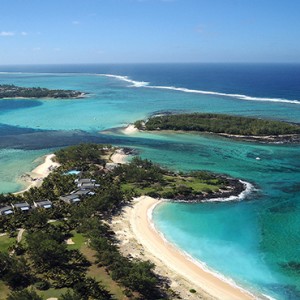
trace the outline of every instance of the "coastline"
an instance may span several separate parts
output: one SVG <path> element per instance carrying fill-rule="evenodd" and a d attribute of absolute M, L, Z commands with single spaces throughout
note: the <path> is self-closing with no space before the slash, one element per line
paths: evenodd
<path fill-rule="evenodd" d="M 120 149 L 115 150 L 115 151 L 110 157 L 110 161 L 111 159 L 112 163 L 119 164 L 123 164 L 127 163 L 127 160 L 128 156 L 124 151 L 122 148 Z"/>
<path fill-rule="evenodd" d="M 0 97 L 0 100 L 22 100 L 26 99 L 31 100 L 55 100 L 59 99 L 62 100 L 79 99 L 87 98 L 89 94 L 87 93 L 82 92 L 82 93 L 74 97 L 24 97 L 20 96 L 10 97 Z"/>
<path fill-rule="evenodd" d="M 253 142 L 265 144 L 296 144 L 300 143 L 300 134 L 296 134 L 274 135 L 264 135 L 260 136 L 256 135 L 239 135 L 223 133 L 220 133 L 204 131 L 203 132 L 197 131 L 173 130 L 169 130 L 165 129 L 159 130 L 151 130 L 139 129 L 132 124 L 130 124 L 122 129 L 122 133 L 127 135 L 134 134 L 139 132 L 158 133 L 174 133 L 185 134 L 208 135 L 213 135 L 233 140 L 248 142 Z"/>
<path fill-rule="evenodd" d="M 256 143 L 265 144 L 295 144 L 300 143 L 300 135 L 298 134 L 294 134 L 274 136 L 271 135 L 267 136 L 251 136 L 237 135 L 222 133 L 209 132 L 203 131 L 204 132 L 196 131 L 173 130 L 138 130 L 138 131 L 151 133 L 156 134 L 164 133 L 167 134 L 173 133 L 180 134 L 184 134 L 205 135 L 209 135 L 216 136 L 227 139 L 232 140 Z"/>
<path fill-rule="evenodd" d="M 53 161 L 53 158 L 55 158 L 55 154 L 52 153 L 47 155 L 43 156 L 44 160 L 43 162 L 31 171 L 27 173 L 23 174 L 19 180 L 21 183 L 26 185 L 26 187 L 20 191 L 14 193 L 12 193 L 16 195 L 21 194 L 29 190 L 30 188 L 37 187 L 41 186 L 43 179 L 47 177 L 52 171 L 60 166 L 60 164 L 56 162 Z M 122 148 L 117 150 L 111 155 L 110 159 L 113 163 L 118 164 L 123 164 L 127 162 L 128 155 L 126 154 Z"/>
<path fill-rule="evenodd" d="M 147 196 L 141 196 L 137 198 L 134 198 L 131 204 L 125 207 L 120 215 L 113 217 L 110 225 L 118 241 L 121 252 L 126 256 L 134 257 L 139 259 L 152 261 L 155 265 L 155 272 L 160 276 L 167 278 L 170 282 L 171 289 L 175 291 L 178 297 L 173 299 L 184 299 L 193 300 L 202 299 L 211 300 L 216 299 L 223 300 L 258 299 L 254 295 L 233 283 L 228 282 L 222 279 L 212 272 L 202 268 L 200 263 L 198 263 L 171 243 L 167 241 L 159 231 L 157 231 L 152 221 L 153 209 L 163 201 Z M 110 158 L 115 163 L 126 163 L 126 155 L 122 149 L 118 149 Z M 190 289 L 195 289 L 197 293 L 191 293 Z M 243 190 L 242 194 L 247 192 Z"/>
<path fill-rule="evenodd" d="M 171 288 L 183 299 L 191 300 L 200 299 L 205 299 L 209 300 L 216 299 L 226 300 L 245 299 L 256 299 L 252 295 L 222 280 L 210 272 L 204 270 L 190 258 L 173 245 L 165 240 L 159 232 L 155 228 L 151 221 L 153 209 L 162 201 L 146 196 L 142 196 L 133 200 L 133 205 L 125 207 L 123 214 L 113 218 L 112 227 L 120 244 L 120 249 L 126 255 L 131 255 L 145 260 L 150 260 L 156 264 L 156 271 L 159 275 L 169 279 L 171 283 Z M 52 160 L 55 156 L 53 153 L 45 156 L 44 162 L 31 171 L 28 175 L 31 181 L 29 186 L 24 190 L 15 194 L 23 193 L 32 187 L 36 187 L 42 185 L 42 180 L 60 165 Z M 127 162 L 128 156 L 123 148 L 115 150 L 109 159 L 116 164 L 123 164 Z M 135 245 L 128 247 L 129 240 Z M 195 294 L 190 292 L 191 288 L 197 291 Z"/>
<path fill-rule="evenodd" d="M 115 232 L 116 236 L 120 243 L 120 249 L 126 255 L 130 255 L 134 257 L 151 260 L 156 266 L 156 272 L 160 275 L 169 278 L 171 282 L 171 288 L 177 292 L 183 299 L 218 299 L 222 300 L 253 299 L 257 298 L 247 291 L 223 280 L 211 272 L 207 271 L 202 268 L 176 247 L 165 240 L 162 236 L 155 228 L 151 220 L 153 210 L 161 201 L 155 199 L 147 196 L 142 196 L 133 200 L 132 206 L 126 207 L 121 215 L 114 218 L 112 222 L 112 228 Z M 195 289 L 198 293 L 192 294 L 189 289 Z"/>
<path fill-rule="evenodd" d="M 129 124 L 129 125 L 122 129 L 122 132 L 127 135 L 131 135 L 136 133 L 139 132 L 139 129 L 134 126 L 133 124 Z"/>
<path fill-rule="evenodd" d="M 23 175 L 22 174 L 21 181 L 24 183 L 28 185 L 25 189 L 15 193 L 13 194 L 21 194 L 27 191 L 31 188 L 34 187 L 38 187 L 42 185 L 43 179 L 47 177 L 54 169 L 60 166 L 60 164 L 51 160 L 56 156 L 53 153 L 48 155 L 44 156 L 44 162 L 39 165 L 34 169 L 30 172 Z"/>

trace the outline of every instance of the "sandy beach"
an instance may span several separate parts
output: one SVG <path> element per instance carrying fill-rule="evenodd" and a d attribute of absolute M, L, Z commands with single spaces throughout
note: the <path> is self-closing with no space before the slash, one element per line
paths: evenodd
<path fill-rule="evenodd" d="M 118 164 L 123 164 L 127 162 L 128 155 L 124 153 L 125 152 L 121 149 L 117 149 L 111 156 L 110 159 L 113 163 Z"/>
<path fill-rule="evenodd" d="M 121 250 L 125 255 L 129 255 L 146 260 L 150 260 L 154 262 L 156 266 L 156 271 L 160 276 L 168 277 L 171 281 L 171 288 L 179 294 L 182 299 L 217 299 L 226 300 L 249 299 L 256 299 L 251 294 L 222 280 L 210 272 L 206 271 L 192 261 L 175 247 L 163 239 L 163 238 L 155 229 L 151 221 L 151 217 L 152 211 L 159 201 L 150 197 L 143 196 L 133 200 L 132 206 L 125 208 L 121 216 L 116 217 L 112 222 L 112 227 L 115 231 L 120 243 Z M 192 294 L 189 289 L 195 289 L 198 293 Z"/>
<path fill-rule="evenodd" d="M 19 192 L 18 192 L 14 194 L 19 194 L 24 192 L 28 190 L 33 187 L 37 187 L 41 185 L 44 178 L 46 178 L 51 172 L 51 171 L 60 166 L 60 164 L 56 162 L 52 161 L 55 156 L 55 154 L 50 154 L 45 156 L 45 159 L 43 163 L 38 166 L 33 170 L 29 173 L 27 173 L 22 177 L 22 181 L 26 182 L 28 184 L 27 188 Z"/>
<path fill-rule="evenodd" d="M 129 124 L 126 128 L 122 130 L 123 133 L 127 135 L 131 135 L 137 133 L 139 131 L 133 124 Z"/>

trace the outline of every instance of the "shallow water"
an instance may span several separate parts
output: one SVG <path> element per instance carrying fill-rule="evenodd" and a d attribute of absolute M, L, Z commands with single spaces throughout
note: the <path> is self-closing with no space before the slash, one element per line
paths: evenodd
<path fill-rule="evenodd" d="M 165 203 L 154 210 L 154 220 L 157 227 L 167 238 L 195 258 L 204 262 L 210 267 L 245 286 L 280 299 L 300 299 L 299 271 L 292 262 L 299 263 L 300 251 L 299 217 L 300 165 L 300 145 L 268 145 L 234 141 L 210 135 L 140 133 L 133 136 L 125 136 L 114 130 L 101 135 L 98 131 L 121 126 L 161 111 L 186 111 L 217 112 L 270 118 L 300 122 L 300 105 L 296 103 L 254 100 L 242 100 L 235 97 L 202 94 L 156 88 L 156 86 L 172 86 L 184 88 L 233 94 L 240 94 L 258 98 L 266 97 L 274 99 L 300 100 L 300 66 L 226 66 L 222 65 L 140 66 L 122 66 L 72 66 L 40 67 L 39 72 L 75 71 L 84 73 L 70 74 L 5 74 L 0 74 L 0 83 L 12 83 L 23 86 L 39 86 L 51 88 L 76 89 L 90 93 L 86 99 L 68 100 L 0 100 L 0 192 L 14 192 L 22 187 L 16 180 L 21 174 L 32 169 L 37 165 L 36 158 L 49 152 L 51 148 L 91 141 L 127 146 L 131 145 L 139 150 L 141 155 L 176 170 L 193 170 L 202 169 L 227 174 L 250 182 L 257 188 L 247 198 L 239 202 L 188 204 Z M 131 82 L 118 78 L 93 75 L 92 72 L 125 75 L 138 82 Z M 36 71 L 33 67 L 12 67 L 10 71 Z M 149 82 L 148 86 L 139 81 Z"/>

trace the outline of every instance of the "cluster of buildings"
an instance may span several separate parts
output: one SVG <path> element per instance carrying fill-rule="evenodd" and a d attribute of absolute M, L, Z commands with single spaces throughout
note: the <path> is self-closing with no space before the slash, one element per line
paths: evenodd
<path fill-rule="evenodd" d="M 80 179 L 76 179 L 75 181 L 77 188 L 68 195 L 60 196 L 59 199 L 64 202 L 69 204 L 73 204 L 78 203 L 86 196 L 94 195 L 96 193 L 93 191 L 101 186 L 95 182 L 95 180 L 88 178 L 82 178 Z M 29 210 L 39 208 L 44 209 L 48 209 L 52 208 L 53 204 L 50 200 L 44 200 L 42 201 L 33 201 L 33 206 L 26 202 L 13 203 L 4 207 L 0 207 L 0 216 L 5 216 L 13 214 L 17 212 L 28 212 Z"/>

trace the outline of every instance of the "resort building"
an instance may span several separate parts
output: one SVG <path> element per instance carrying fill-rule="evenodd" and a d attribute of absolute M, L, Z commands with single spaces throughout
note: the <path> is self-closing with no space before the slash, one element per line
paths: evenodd
<path fill-rule="evenodd" d="M 14 209 L 10 206 L 8 206 L 0 208 L 0 215 L 3 216 L 9 215 L 14 213 L 13 210 Z"/>
<path fill-rule="evenodd" d="M 65 202 L 65 203 L 72 204 L 79 203 L 81 200 L 79 196 L 80 195 L 74 194 L 68 194 L 70 195 L 60 196 L 59 199 L 61 200 Z"/>
<path fill-rule="evenodd" d="M 38 208 L 42 208 L 47 209 L 52 208 L 52 202 L 48 200 L 45 200 L 41 201 L 35 201 L 33 202 L 35 207 Z"/>
<path fill-rule="evenodd" d="M 78 178 L 80 179 L 75 179 L 75 181 L 73 181 L 79 185 L 83 184 L 84 183 L 93 183 L 96 181 L 90 178 Z"/>
<path fill-rule="evenodd" d="M 92 190 L 98 187 L 100 187 L 100 184 L 96 184 L 95 181 L 95 180 L 88 178 L 84 178 L 86 179 L 77 179 L 76 178 L 75 183 L 77 183 L 77 187 L 81 189 L 88 190 Z"/>
<path fill-rule="evenodd" d="M 69 204 L 79 203 L 81 201 L 81 197 L 90 196 L 95 194 L 96 193 L 88 189 L 78 189 L 73 191 L 68 195 L 62 196 L 59 197 L 59 199 Z"/>
<path fill-rule="evenodd" d="M 77 190 L 76 190 L 72 192 L 71 193 L 71 194 L 75 194 L 79 196 L 88 196 L 93 195 L 96 193 L 88 189 L 79 189 Z"/>
<path fill-rule="evenodd" d="M 26 212 L 30 210 L 31 208 L 31 207 L 27 202 L 23 202 L 21 203 L 17 203 L 13 204 L 13 202 L 11 205 L 16 213 L 16 211 Z"/>

